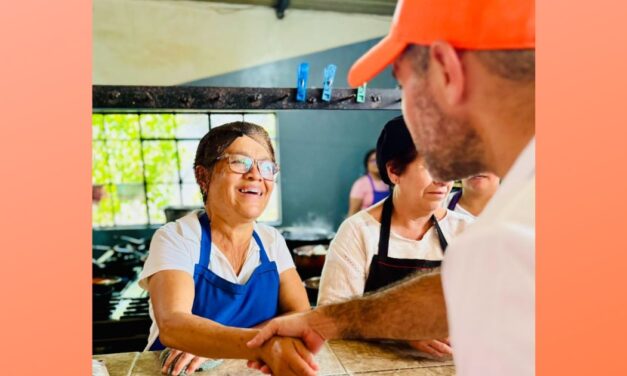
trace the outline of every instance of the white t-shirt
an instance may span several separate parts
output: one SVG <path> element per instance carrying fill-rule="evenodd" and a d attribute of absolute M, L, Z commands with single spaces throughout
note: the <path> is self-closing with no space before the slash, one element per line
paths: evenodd
<path fill-rule="evenodd" d="M 193 277 L 195 264 L 198 263 L 200 257 L 201 227 L 198 216 L 204 212 L 200 210 L 188 214 L 174 222 L 168 223 L 156 231 L 152 239 L 148 256 L 140 276 L 139 286 L 147 290 L 147 278 L 160 271 L 167 270 L 180 270 L 186 272 Z M 239 274 L 236 274 L 225 255 L 212 243 L 209 269 L 218 276 L 230 282 L 238 284 L 245 284 L 260 263 L 259 253 L 260 249 L 252 237 L 245 261 Z M 294 268 L 293 260 L 283 237 L 275 228 L 265 225 L 256 223 L 253 228 L 259 236 L 270 261 L 275 261 L 279 274 L 290 268 Z M 155 320 L 151 302 L 150 301 L 149 313 L 153 322 L 151 326 L 147 349 L 151 346 L 158 335 L 158 330 Z"/>
<path fill-rule="evenodd" d="M 455 354 L 456 371 L 459 376 L 529 376 L 535 373 L 535 140 L 532 140 L 518 158 L 495 195 L 470 229 L 453 241 L 446 253 L 442 273 L 451 339 Z"/>
<path fill-rule="evenodd" d="M 458 203 L 454 207 L 453 211 L 469 216 L 473 218 L 477 218 L 475 216 L 464 208 Z M 445 200 L 442 206 L 448 209 L 449 205 L 453 198 L 460 194 L 460 191 L 456 191 L 450 193 Z"/>
<path fill-rule="evenodd" d="M 366 281 L 373 256 L 378 253 L 380 223 L 364 209 L 344 221 L 330 245 L 323 269 L 319 288 L 318 301 L 319 305 L 327 304 L 363 295 Z M 421 240 L 414 240 L 403 237 L 391 231 L 390 234 L 388 256 L 392 258 L 433 260 L 437 261 L 442 260 L 443 254 L 436 229 L 432 226 L 424 235 Z M 445 217 L 440 220 L 439 224 L 445 237 L 449 241 L 462 231 L 472 222 L 472 218 L 447 210 Z M 375 205 L 383 205 L 382 201 Z"/>

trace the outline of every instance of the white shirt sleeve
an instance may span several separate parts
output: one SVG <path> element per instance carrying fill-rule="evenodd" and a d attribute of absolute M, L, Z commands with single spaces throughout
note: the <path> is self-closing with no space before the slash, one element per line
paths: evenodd
<path fill-rule="evenodd" d="M 443 280 L 452 344 L 458 350 L 455 355 L 459 374 L 505 375 L 533 375 L 535 362 L 535 258 L 534 253 L 535 235 L 533 226 L 525 226 L 519 223 L 492 223 L 488 226 L 483 224 L 463 234 L 447 253 L 443 267 Z"/>
<path fill-rule="evenodd" d="M 157 272 L 165 270 L 179 270 L 184 271 L 193 276 L 194 266 L 195 262 L 187 245 L 187 240 L 177 233 L 172 226 L 168 226 L 158 229 L 154 234 L 150 244 L 150 249 L 141 274 L 139 284 L 142 288 L 147 289 L 146 279 Z"/>
<path fill-rule="evenodd" d="M 278 231 L 274 229 L 275 238 L 272 244 L 274 256 L 274 260 L 277 265 L 278 273 L 281 274 L 282 272 L 291 268 L 295 268 L 294 262 L 291 254 L 283 237 Z"/>
<path fill-rule="evenodd" d="M 367 263 L 368 261 L 363 237 L 349 217 L 340 227 L 336 236 L 330 245 L 326 258 L 321 277 L 318 298 L 318 305 L 328 304 L 348 299 L 355 296 L 361 296 L 364 290 L 368 267 Z"/>

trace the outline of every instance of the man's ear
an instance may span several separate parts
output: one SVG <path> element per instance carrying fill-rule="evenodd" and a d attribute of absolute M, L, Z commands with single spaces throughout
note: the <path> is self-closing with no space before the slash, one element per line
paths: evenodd
<path fill-rule="evenodd" d="M 461 103 L 464 97 L 465 93 L 466 78 L 460 56 L 453 46 L 443 41 L 436 41 L 431 44 L 429 51 L 429 63 L 430 85 L 433 93 L 441 100 L 445 101 L 444 105 L 453 107 Z"/>

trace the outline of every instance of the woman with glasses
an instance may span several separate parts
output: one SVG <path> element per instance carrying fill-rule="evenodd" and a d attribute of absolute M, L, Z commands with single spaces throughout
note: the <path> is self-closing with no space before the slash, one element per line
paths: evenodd
<path fill-rule="evenodd" d="M 344 221 L 330 245 L 321 277 L 318 300 L 319 305 L 334 303 L 377 290 L 402 279 L 413 273 L 431 271 L 440 266 L 449 240 L 456 236 L 473 220 L 469 217 L 441 207 L 452 186 L 452 182 L 435 182 L 426 167 L 424 159 L 416 149 L 402 117 L 396 117 L 386 124 L 377 142 L 376 157 L 382 180 L 392 187 L 391 195 L 382 202 L 358 213 Z M 413 341 L 409 344 L 422 352 L 439 357 L 451 354 L 451 349 L 447 339 L 427 339 L 420 341 Z"/>
<path fill-rule="evenodd" d="M 310 309 L 306 293 L 284 240 L 278 231 L 271 227 L 256 222 L 268 203 L 279 168 L 276 163 L 274 151 L 267 133 L 262 127 L 247 122 L 234 122 L 212 129 L 199 143 L 194 165 L 196 179 L 204 199 L 204 210 L 194 212 L 157 230 L 151 242 L 149 254 L 140 277 L 140 285 L 150 292 L 150 313 L 153 320 L 147 350 L 170 349 L 161 372 L 174 374 L 194 372 L 208 358 L 237 358 L 262 361 L 276 374 L 315 374 L 316 366 L 310 353 L 299 340 L 290 338 L 276 338 L 267 346 L 258 351 L 250 349 L 245 345 L 258 331 L 255 327 L 280 314 Z"/>
<path fill-rule="evenodd" d="M 381 178 L 379 170 L 376 161 L 376 151 L 373 149 L 368 151 L 364 157 L 364 166 L 366 174 L 355 181 L 350 191 L 348 217 L 361 210 L 369 207 L 386 198 L 389 194 L 389 187 Z"/>

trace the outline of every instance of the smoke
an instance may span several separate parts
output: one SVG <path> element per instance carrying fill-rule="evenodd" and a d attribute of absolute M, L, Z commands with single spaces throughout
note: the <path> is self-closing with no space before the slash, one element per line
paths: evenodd
<path fill-rule="evenodd" d="M 334 229 L 332 223 L 329 219 L 322 216 L 318 214 L 312 212 L 308 212 L 305 219 L 299 219 L 293 223 L 290 227 L 293 228 L 297 228 L 300 230 L 306 231 L 309 229 L 314 229 L 318 230 L 321 229 L 330 232 L 334 232 Z"/>

